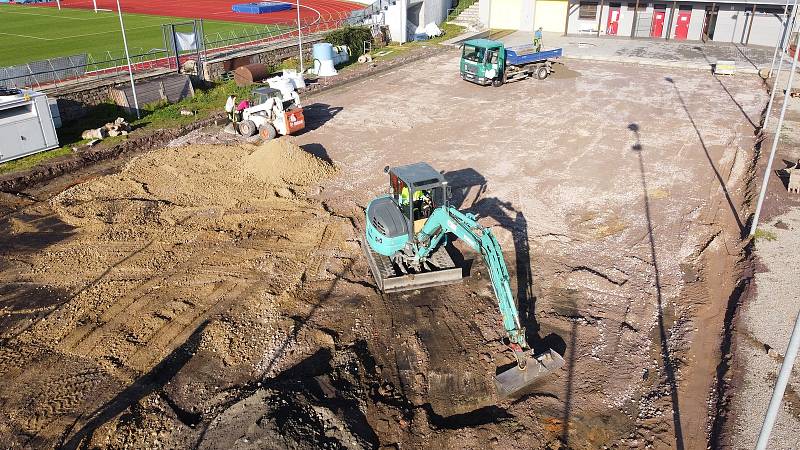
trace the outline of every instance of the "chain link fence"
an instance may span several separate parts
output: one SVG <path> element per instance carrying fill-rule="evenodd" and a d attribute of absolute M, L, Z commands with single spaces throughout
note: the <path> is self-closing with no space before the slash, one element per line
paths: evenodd
<path fill-rule="evenodd" d="M 388 0 L 379 0 L 374 4 L 362 10 L 341 13 L 319 14 L 316 18 L 301 20 L 298 28 L 298 21 L 251 26 L 244 24 L 236 31 L 209 34 L 205 35 L 200 56 L 204 61 L 272 43 L 297 39 L 299 33 L 303 36 L 315 36 L 345 26 L 367 25 L 372 27 L 375 35 L 383 24 L 382 15 L 378 18 L 380 11 L 388 4 Z M 57 87 L 69 84 L 78 84 L 94 80 L 118 76 L 128 70 L 128 62 L 123 53 L 119 56 L 110 52 L 100 55 L 83 54 L 37 61 L 10 67 L 0 68 L 0 86 L 15 88 L 32 88 Z M 133 71 L 138 73 L 172 69 L 178 70 L 178 63 L 165 38 L 164 48 L 147 50 L 132 47 L 130 59 Z"/>

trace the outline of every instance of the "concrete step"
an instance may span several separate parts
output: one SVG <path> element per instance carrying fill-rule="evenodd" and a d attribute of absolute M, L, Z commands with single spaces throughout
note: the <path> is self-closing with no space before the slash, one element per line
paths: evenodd
<path fill-rule="evenodd" d="M 464 10 L 453 20 L 450 22 L 458 25 L 469 26 L 479 22 L 479 2 L 475 2 L 474 4 Z"/>

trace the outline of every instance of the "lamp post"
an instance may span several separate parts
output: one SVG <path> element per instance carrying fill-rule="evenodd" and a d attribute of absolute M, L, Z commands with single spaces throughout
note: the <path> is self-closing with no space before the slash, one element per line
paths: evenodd
<path fill-rule="evenodd" d="M 299 66 L 301 76 L 304 71 L 303 59 L 302 40 L 302 35 L 300 17 L 300 4 L 299 0 L 296 0 L 297 18 L 298 37 L 299 59 Z"/>
<path fill-rule="evenodd" d="M 122 13 L 121 11 L 120 0 L 116 0 L 117 5 L 123 41 L 128 68 L 134 102 L 134 106 L 136 111 L 137 120 L 141 118 L 136 90 L 135 85 L 132 67 L 127 42 Z"/>
<path fill-rule="evenodd" d="M 772 429 L 777 419 L 784 393 L 789 381 L 794 363 L 800 348 L 800 313 L 798 313 L 790 340 L 780 370 L 778 377 L 759 436 L 756 446 L 756 450 L 766 450 Z"/>
<path fill-rule="evenodd" d="M 749 234 L 750 236 L 754 236 L 757 229 L 761 211 L 765 197 L 775 155 L 780 138 L 781 128 L 782 130 L 786 110 L 789 102 L 798 60 L 798 51 L 796 51 L 792 58 L 792 63 L 783 100 L 781 111 L 778 120 L 776 131 L 773 137 L 771 149 L 766 168 L 752 223 Z M 773 85 L 773 93 L 779 81 L 777 76 Z M 798 33 L 796 47 L 800 47 L 800 33 Z"/>

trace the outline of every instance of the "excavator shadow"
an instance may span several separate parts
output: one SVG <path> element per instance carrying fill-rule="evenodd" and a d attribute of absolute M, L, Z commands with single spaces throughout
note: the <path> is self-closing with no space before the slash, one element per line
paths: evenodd
<path fill-rule="evenodd" d="M 512 285 L 516 279 L 516 295 L 521 322 L 526 328 L 526 339 L 536 355 L 551 349 L 563 356 L 566 350 L 566 342 L 554 332 L 544 336 L 540 336 L 540 328 L 535 312 L 537 298 L 533 288 L 534 284 L 528 234 L 528 225 L 524 213 L 516 208 L 509 202 L 485 195 L 487 191 L 487 180 L 478 172 L 470 167 L 444 173 L 452 192 L 450 200 L 452 205 L 465 212 L 471 212 L 479 218 L 491 218 L 503 228 L 511 232 L 514 244 L 514 265 L 508 269 L 512 272 Z M 516 366 L 515 361 L 498 367 L 498 374 Z M 465 272 L 465 277 L 470 274 Z"/>

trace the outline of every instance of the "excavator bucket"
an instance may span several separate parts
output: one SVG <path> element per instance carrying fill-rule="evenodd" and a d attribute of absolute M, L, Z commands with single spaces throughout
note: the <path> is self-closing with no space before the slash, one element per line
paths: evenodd
<path fill-rule="evenodd" d="M 527 387 L 533 384 L 542 377 L 556 370 L 564 365 L 564 360 L 558 353 L 551 349 L 535 356 L 528 354 L 524 370 L 519 367 L 513 367 L 495 376 L 495 383 L 498 394 L 502 397 L 509 397 Z"/>

